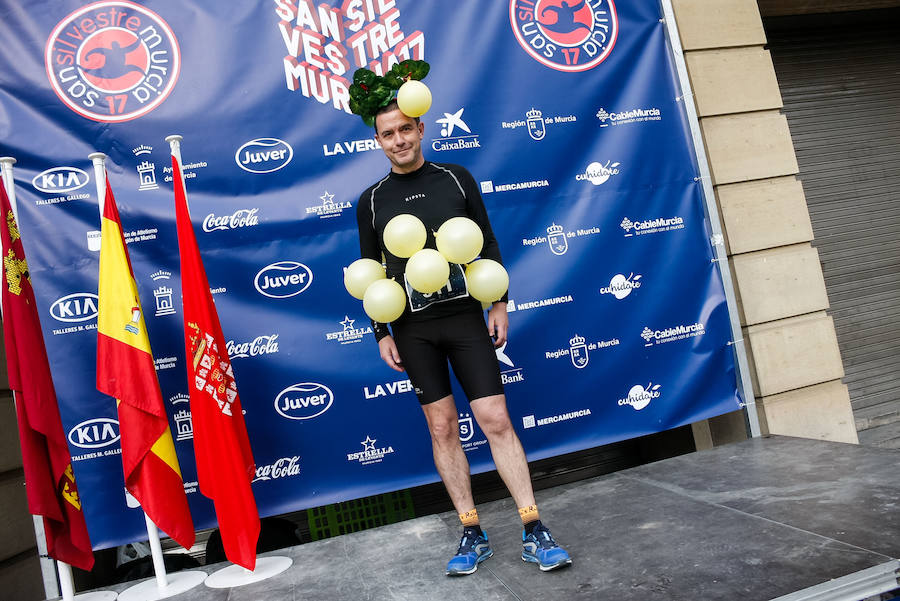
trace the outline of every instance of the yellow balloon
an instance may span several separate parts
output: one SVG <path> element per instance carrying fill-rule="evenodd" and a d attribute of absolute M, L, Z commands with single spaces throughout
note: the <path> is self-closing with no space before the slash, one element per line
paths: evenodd
<path fill-rule="evenodd" d="M 384 243 L 389 252 L 400 258 L 408 258 L 423 248 L 426 242 L 427 234 L 424 224 L 415 216 L 408 214 L 400 214 L 391 219 L 386 225 L 383 234 Z"/>
<path fill-rule="evenodd" d="M 374 260 L 365 258 L 361 258 L 353 262 L 346 269 L 344 275 L 344 283 L 347 290 L 353 297 L 362 300 L 369 285 L 375 281 L 386 277 L 385 270 L 381 264 Z"/>
<path fill-rule="evenodd" d="M 409 285 L 416 290 L 425 294 L 435 293 L 445 286 L 449 279 L 449 264 L 441 253 L 432 249 L 422 249 L 416 253 L 408 260 L 405 273 Z"/>
<path fill-rule="evenodd" d="M 367 315 L 376 322 L 385 323 L 393 322 L 401 316 L 406 306 L 406 295 L 402 286 L 392 279 L 385 278 L 371 283 L 365 292 L 363 300 L 363 306 Z"/>
<path fill-rule="evenodd" d="M 464 217 L 453 217 L 442 224 L 436 234 L 436 242 L 438 251 L 450 262 L 461 264 L 471 263 L 481 252 L 483 245 L 483 234 L 481 228 L 471 219 Z"/>
<path fill-rule="evenodd" d="M 420 81 L 416 80 L 409 80 L 399 87 L 397 98 L 397 103 L 398 107 L 405 115 L 415 118 L 425 114 L 430 108 L 432 101 L 432 96 L 428 87 Z"/>
<path fill-rule="evenodd" d="M 466 276 L 469 293 L 476 299 L 483 302 L 493 302 L 499 300 L 508 289 L 509 277 L 504 267 L 498 262 L 487 259 L 481 259 L 468 265 L 466 269 Z"/>

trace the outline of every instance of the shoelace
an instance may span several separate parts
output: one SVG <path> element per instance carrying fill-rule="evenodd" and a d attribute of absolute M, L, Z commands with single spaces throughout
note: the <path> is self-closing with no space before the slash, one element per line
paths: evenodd
<path fill-rule="evenodd" d="M 551 535 L 549 531 L 544 529 L 536 529 L 533 533 L 538 542 L 543 549 L 547 549 L 554 548 L 558 546 L 555 542 Z"/>
<path fill-rule="evenodd" d="M 474 544 L 475 540 L 470 540 L 468 535 L 464 535 L 461 540 L 459 547 L 457 551 L 457 555 L 464 554 L 473 551 Z"/>

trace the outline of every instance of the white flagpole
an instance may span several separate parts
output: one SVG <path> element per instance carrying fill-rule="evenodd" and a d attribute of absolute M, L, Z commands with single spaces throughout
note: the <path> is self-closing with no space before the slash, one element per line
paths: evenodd
<path fill-rule="evenodd" d="M 251 571 L 241 566 L 234 564 L 221 569 L 211 574 L 205 581 L 206 586 L 210 588 L 230 588 L 244 585 L 270 578 L 288 569 L 294 561 L 290 558 L 285 556 L 270 556 L 257 558 L 255 570 Z M 181 174 L 181 184 L 186 190 L 181 152 L 181 142 L 184 138 L 179 135 L 169 135 L 164 139 L 169 143 L 172 156 L 177 160 Z M 186 193 L 185 200 L 187 205 Z"/>
<path fill-rule="evenodd" d="M 158 528 L 144 512 L 148 537 L 157 585 L 160 593 L 167 588 L 168 584 Z M 108 156 L 100 152 L 96 152 L 89 155 L 93 163 L 98 199 L 101 228 L 102 233 L 102 222 L 106 192 L 106 177 L 105 162 Z"/>
<path fill-rule="evenodd" d="M 11 157 L 0 157 L 0 170 L 2 170 L 2 175 L 7 194 L 17 223 L 18 223 L 18 215 L 13 176 L 13 165 L 17 162 L 15 158 Z"/>
<path fill-rule="evenodd" d="M 161 546 L 159 530 L 155 523 L 144 513 L 155 576 L 156 586 L 152 586 L 152 581 L 148 580 L 133 586 L 121 592 L 117 598 L 121 601 L 151 601 L 172 596 L 188 590 L 202 583 L 206 578 L 206 572 L 196 570 L 176 572 L 171 575 L 166 574 L 163 554 Z M 99 151 L 88 155 L 93 162 L 97 189 L 102 232 L 103 207 L 105 203 L 106 189 L 106 174 L 105 163 L 107 156 Z"/>
<path fill-rule="evenodd" d="M 55 596 L 57 592 L 61 592 L 63 601 L 72 601 L 74 597 L 74 590 L 71 567 L 63 562 L 57 562 L 58 579 L 54 572 L 52 564 L 54 560 L 46 556 L 48 552 L 43 524 L 43 519 L 39 516 L 32 516 L 34 524 L 37 545 L 41 562 L 41 568 L 45 592 L 48 597 Z M 13 166 L 17 161 L 12 157 L 0 157 L 0 170 L 14 217 L 18 223 L 18 215 L 13 172 Z"/>
<path fill-rule="evenodd" d="M 33 518 L 45 592 L 48 598 L 56 596 L 57 592 L 61 593 L 62 601 L 74 601 L 75 597 L 72 569 L 70 565 L 63 561 L 55 560 L 47 555 L 48 551 L 42 516 L 32 516 Z M 19 219 L 14 185 L 13 166 L 17 161 L 12 157 L 0 157 L 0 169 L 13 213 L 17 223 Z M 116 594 L 109 591 L 99 591 L 92 593 L 84 594 L 77 597 L 83 601 L 108 601 L 116 598 Z M 52 565 L 56 561 L 55 575 Z"/>
<path fill-rule="evenodd" d="M 166 136 L 165 141 L 169 143 L 170 147 L 171 153 L 176 159 L 179 166 L 179 170 L 181 174 L 182 184 L 186 189 L 183 170 L 183 163 L 181 153 L 181 143 L 183 137 L 176 134 Z M 186 204 L 189 210 L 189 203 L 185 197 Z"/>

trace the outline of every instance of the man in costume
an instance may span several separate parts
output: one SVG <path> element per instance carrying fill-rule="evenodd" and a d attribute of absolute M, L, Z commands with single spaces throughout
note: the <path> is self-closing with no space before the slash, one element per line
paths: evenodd
<path fill-rule="evenodd" d="M 537 563 L 544 572 L 572 564 L 568 553 L 558 545 L 539 518 L 526 457 L 509 417 L 494 348 L 506 343 L 508 324 L 506 296 L 491 306 L 486 327 L 481 303 L 468 295 L 461 265 L 452 264 L 449 284 L 435 294 L 423 295 L 405 283 L 404 273 L 406 260 L 388 252 L 382 236 L 387 221 L 400 214 L 413 214 L 423 222 L 429 235 L 425 247 L 436 248 L 433 232 L 451 217 L 468 217 L 479 225 L 485 238 L 481 256 L 500 262 L 500 252 L 475 180 L 463 166 L 426 162 L 421 149 L 425 126 L 416 118 L 409 117 L 398 108 L 396 101 L 386 97 L 360 116 L 375 127 L 375 137 L 391 164 L 390 173 L 363 192 L 356 207 L 362 257 L 385 262 L 387 276 L 398 281 L 407 291 L 407 306 L 402 316 L 392 323 L 390 332 L 386 324 L 372 322 L 382 359 L 390 368 L 408 374 L 422 407 L 432 439 L 434 461 L 464 528 L 458 550 L 447 565 L 447 575 L 472 574 L 480 563 L 493 555 L 486 533 L 481 528 L 472 496 L 469 465 L 459 439 L 458 414 L 449 383 L 448 359 L 468 398 L 473 415 L 487 438 L 498 471 L 516 503 L 523 525 L 523 561 Z"/>

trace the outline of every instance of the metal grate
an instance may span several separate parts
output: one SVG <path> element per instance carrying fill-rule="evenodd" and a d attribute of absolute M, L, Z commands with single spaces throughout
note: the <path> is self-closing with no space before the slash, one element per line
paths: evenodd
<path fill-rule="evenodd" d="M 900 45 L 897 34 L 900 11 L 893 10 L 767 20 L 765 25 L 797 156 L 823 270 L 844 366 L 861 444 L 900 449 L 900 109 Z"/>

